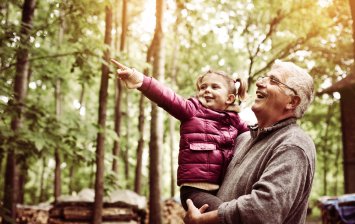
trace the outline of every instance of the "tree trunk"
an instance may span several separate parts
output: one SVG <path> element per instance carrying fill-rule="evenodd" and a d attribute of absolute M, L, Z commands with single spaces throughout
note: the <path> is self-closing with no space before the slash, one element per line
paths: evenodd
<path fill-rule="evenodd" d="M 16 207 L 18 191 L 17 185 L 18 181 L 18 176 L 17 172 L 15 154 L 15 150 L 13 149 L 8 151 L 6 164 L 5 177 L 4 189 L 3 204 L 4 208 L 8 210 L 8 212 L 5 212 L 5 215 L 13 220 L 15 220 L 16 216 Z M 9 224 L 12 223 L 5 220 L 4 221 L 5 224 Z"/>
<path fill-rule="evenodd" d="M 342 167 L 340 163 L 339 163 L 341 156 L 341 146 L 339 145 L 337 145 L 335 155 L 336 155 L 334 163 L 335 163 L 334 166 L 335 164 L 335 169 L 334 176 L 336 179 L 333 190 L 333 195 L 339 195 L 338 190 L 338 184 L 339 176 L 339 172 Z"/>
<path fill-rule="evenodd" d="M 353 56 L 355 59 L 355 41 L 354 43 L 355 39 L 355 1 L 353 0 L 349 0 L 351 13 L 352 17 L 352 22 L 353 20 L 352 26 L 352 28 L 353 44 L 354 42 L 353 47 Z M 353 63 L 351 71 L 354 75 L 355 73 L 355 63 Z"/>
<path fill-rule="evenodd" d="M 3 172 L 2 167 L 3 164 L 2 164 L 4 157 L 5 153 L 3 148 L 0 148 L 0 174 L 4 173 Z"/>
<path fill-rule="evenodd" d="M 19 171 L 20 171 L 18 175 L 19 175 L 18 180 L 18 194 L 17 203 L 20 204 L 24 204 L 24 188 L 26 180 L 28 167 L 26 159 L 22 159 L 21 163 L 23 163 L 18 167 L 20 167 Z"/>
<path fill-rule="evenodd" d="M 61 170 L 60 165 L 61 167 L 61 161 L 59 151 L 59 147 L 58 145 L 55 149 L 55 156 L 54 154 L 55 160 L 55 164 L 54 181 L 54 202 L 56 203 L 58 199 L 61 194 Z"/>
<path fill-rule="evenodd" d="M 74 178 L 75 168 L 75 164 L 73 161 L 70 165 L 69 172 L 69 194 L 71 194 L 74 190 Z"/>
<path fill-rule="evenodd" d="M 121 117 L 121 112 L 122 90 L 122 85 L 120 79 L 116 79 L 115 98 L 115 127 L 114 129 L 118 137 L 120 137 Z M 126 43 L 127 27 L 127 0 L 123 0 L 122 13 L 122 25 L 121 23 L 122 29 L 120 43 L 119 51 L 124 53 L 124 48 Z M 118 140 L 114 142 L 113 151 L 113 159 L 112 170 L 118 177 L 118 165 L 120 150 L 120 141 Z M 115 29 L 118 30 L 118 24 Z M 118 2 L 116 1 L 116 5 L 118 5 Z M 118 21 L 118 19 L 115 20 Z M 116 15 L 118 14 L 117 12 Z"/>
<path fill-rule="evenodd" d="M 121 110 L 122 92 L 122 88 L 121 83 L 119 79 L 116 79 L 115 86 L 115 117 L 114 130 L 119 138 L 120 138 L 121 134 L 120 135 L 121 119 Z M 113 156 L 112 170 L 117 176 L 118 178 L 118 166 L 120 150 L 120 139 L 114 141 L 114 144 L 112 152 Z"/>
<path fill-rule="evenodd" d="M 59 150 L 59 146 L 56 146 L 54 155 L 55 159 L 55 163 L 54 180 L 54 202 L 56 203 L 58 199 L 61 194 L 61 160 Z"/>
<path fill-rule="evenodd" d="M 135 175 L 134 190 L 137 194 L 141 194 L 142 165 L 142 161 L 144 142 L 144 128 L 145 124 L 144 111 L 144 106 L 145 96 L 142 94 L 140 95 L 139 106 L 138 129 L 139 137 L 137 148 L 137 156 L 136 160 L 137 162 L 136 166 Z"/>
<path fill-rule="evenodd" d="M 123 52 L 126 44 L 127 28 L 128 28 L 127 17 L 127 11 L 128 9 L 127 0 L 123 0 L 122 13 L 122 30 L 121 35 L 120 48 L 120 52 Z"/>
<path fill-rule="evenodd" d="M 40 191 L 39 198 L 39 202 L 41 202 L 45 201 L 44 194 L 45 187 L 44 180 L 44 176 L 46 168 L 46 157 L 43 157 L 42 160 L 42 168 L 40 178 L 40 185 L 39 187 Z"/>
<path fill-rule="evenodd" d="M 150 193 L 149 198 L 149 223 L 162 224 L 162 219 L 161 188 L 161 173 L 162 167 L 161 169 L 162 163 L 161 158 L 162 152 L 161 154 L 162 146 L 162 136 L 161 132 L 163 123 L 162 120 L 162 113 L 156 105 L 152 105 L 151 120 L 151 134 L 149 146 L 150 157 L 149 162 L 150 166 L 149 173 L 149 181 L 150 179 L 149 188 Z"/>
<path fill-rule="evenodd" d="M 85 89 L 86 89 L 85 87 L 85 83 L 82 83 L 81 86 L 81 90 L 80 94 L 79 101 L 80 106 L 78 110 L 79 110 L 79 114 L 82 108 L 84 103 Z"/>
<path fill-rule="evenodd" d="M 162 224 L 162 214 L 161 191 L 161 185 L 162 157 L 162 147 L 163 143 L 162 136 L 163 125 L 162 110 L 158 108 L 156 104 L 152 103 L 151 122 L 151 133 L 149 146 L 150 158 L 149 181 L 150 179 L 149 190 L 150 188 L 149 205 L 149 223 Z M 153 57 L 154 58 L 153 69 L 153 76 L 160 81 L 163 81 L 164 75 L 164 66 L 165 62 L 164 53 L 164 49 L 163 24 L 163 20 L 164 0 L 156 0 L 156 23 L 155 36 L 153 39 L 155 42 Z"/>
<path fill-rule="evenodd" d="M 177 18 L 174 27 L 173 31 L 174 35 L 174 43 L 176 43 L 173 48 L 171 66 L 169 70 L 171 75 L 171 84 L 173 88 L 176 84 L 177 67 L 179 43 L 180 43 L 178 38 L 179 34 L 178 30 L 181 20 L 181 10 L 184 9 L 183 3 L 181 1 L 177 1 L 176 18 Z M 176 181 L 175 177 L 176 177 L 175 163 L 174 156 L 174 152 L 176 149 L 175 145 L 179 145 L 177 144 L 179 143 L 176 144 L 176 139 L 174 138 L 175 134 L 175 126 L 176 120 L 171 115 L 169 118 L 169 124 L 170 146 L 170 176 L 171 180 L 170 185 L 170 193 L 171 197 L 174 197 L 176 192 Z"/>
<path fill-rule="evenodd" d="M 328 108 L 326 120 L 326 124 L 325 131 L 323 139 L 324 139 L 322 147 L 323 149 L 323 191 L 323 195 L 327 195 L 328 194 L 327 177 L 329 169 L 329 165 L 331 165 L 325 161 L 328 161 L 329 159 L 329 154 L 328 137 L 328 133 L 330 126 L 331 119 L 334 114 L 333 113 L 333 109 L 334 105 L 333 103 L 328 106 Z"/>
<path fill-rule="evenodd" d="M 176 184 L 175 176 L 176 176 L 175 166 L 174 153 L 175 149 L 177 148 L 174 146 L 179 144 L 176 144 L 175 133 L 175 125 L 176 121 L 174 117 L 170 116 L 169 119 L 169 123 L 170 149 L 170 176 L 171 180 L 170 185 L 170 193 L 171 197 L 174 197 L 176 192 L 175 188 Z M 171 70 L 171 83 L 172 87 L 175 86 L 176 75 L 177 53 L 177 45 L 178 47 L 177 43 L 174 48 L 173 55 L 172 65 Z M 178 43 L 178 42 L 179 41 L 175 42 Z"/>
<path fill-rule="evenodd" d="M 103 197 L 104 195 L 104 154 L 105 134 L 106 112 L 107 104 L 108 86 L 108 82 L 109 68 L 108 66 L 110 58 L 110 52 L 108 48 L 104 53 L 103 59 L 106 63 L 102 64 L 102 74 L 100 87 L 99 100 L 99 108 L 98 115 L 99 113 L 98 121 L 99 131 L 97 135 L 96 161 L 96 168 L 95 191 L 94 213 L 93 216 L 93 224 L 100 224 L 102 220 Z M 111 46 L 112 15 L 112 6 L 106 6 L 106 18 L 105 39 L 104 43 L 108 46 Z"/>
<path fill-rule="evenodd" d="M 129 142 L 129 138 L 130 136 L 128 119 L 126 118 L 126 148 L 124 154 L 124 172 L 126 180 L 126 188 L 128 188 L 129 184 L 129 160 L 128 162 L 129 156 L 129 146 L 130 148 Z M 120 47 L 120 52 L 123 52 L 126 45 L 127 27 L 127 0 L 123 0 L 122 11 L 122 29 Z M 126 98 L 126 104 L 127 116 L 128 118 L 128 111 L 129 105 L 128 107 L 129 100 L 129 96 L 127 93 Z M 122 91 L 122 88 L 119 90 Z M 117 82 L 121 82 L 120 80 Z M 122 84 L 119 85 L 122 86 Z"/>
<path fill-rule="evenodd" d="M 21 29 L 20 30 L 20 46 L 17 51 L 16 58 L 16 70 L 14 82 L 14 102 L 16 106 L 16 110 L 13 117 L 11 121 L 11 128 L 15 134 L 21 128 L 22 124 L 22 109 L 27 92 L 29 65 L 29 46 L 30 40 L 29 36 L 32 29 L 32 23 L 35 7 L 36 0 L 25 0 L 23 5 Z M 8 209 L 8 215 L 13 219 L 15 219 L 16 213 L 16 207 L 18 191 L 18 177 L 16 165 L 16 151 L 14 147 L 8 151 L 6 165 L 6 173 L 4 185 L 4 191 L 3 204 L 4 208 Z M 11 223 L 5 220 L 4 220 L 4 223 Z"/>
<path fill-rule="evenodd" d="M 126 117 L 126 121 L 125 126 L 126 124 L 126 129 L 125 142 L 126 140 L 124 155 L 124 174 L 126 181 L 126 188 L 129 188 L 129 176 L 130 170 L 129 161 L 129 157 L 130 139 L 130 134 L 129 113 L 129 109 L 130 95 L 128 94 L 126 94 L 125 102 L 126 106 L 126 112 L 127 110 Z"/>
<path fill-rule="evenodd" d="M 55 148 L 54 156 L 55 160 L 54 184 L 54 202 L 56 203 L 58 199 L 61 194 L 61 163 L 60 148 L 59 143 L 58 143 Z M 60 76 L 56 78 L 55 89 L 55 110 L 56 120 L 60 120 L 61 115 L 62 111 L 62 104 L 61 83 L 61 75 L 58 75 Z M 64 16 L 62 10 L 60 12 L 60 23 L 58 37 L 58 49 L 60 49 L 61 45 L 62 45 L 65 27 Z M 62 3 L 65 4 L 65 1 Z"/>
<path fill-rule="evenodd" d="M 9 8 L 9 4 L 8 1 L 1 1 L 0 6 L 0 14 L 5 20 L 3 25 L 5 32 L 7 32 L 8 22 L 8 15 L 10 10 L 7 8 Z M 3 172 L 2 168 L 3 166 L 2 162 L 5 157 L 5 152 L 3 148 L 0 148 L 0 171 L 1 175 Z M 3 54 L 1 54 L 0 57 L 0 70 L 4 67 L 5 67 L 6 56 Z M 0 46 L 4 46 L 7 39 L 8 39 L 8 35 L 4 35 L 6 36 L 4 38 L 0 38 Z"/>
<path fill-rule="evenodd" d="M 138 128 L 138 133 L 140 134 L 137 147 L 137 154 L 135 175 L 134 190 L 136 193 L 141 194 L 142 172 L 142 163 L 144 144 L 144 137 L 145 117 L 145 110 L 144 106 L 145 102 L 145 97 L 141 92 L 140 96 L 139 107 Z M 148 49 L 146 60 L 148 64 L 151 62 L 152 56 L 152 50 L 154 46 L 154 38 L 151 44 Z M 146 75 L 150 74 L 149 73 L 149 68 L 146 68 L 143 73 Z"/>
<path fill-rule="evenodd" d="M 8 25 L 9 9 L 9 2 L 7 1 L 1 1 L 0 4 L 0 14 L 3 19 L 4 17 L 4 22 L 2 26 L 4 27 L 5 32 L 6 34 L 7 33 Z M 5 67 L 6 56 L 3 54 L 1 54 L 0 57 L 0 70 L 4 67 Z M 7 36 L 9 35 L 5 34 L 5 36 L 4 38 L 0 38 L 0 46 L 5 46 L 5 43 L 9 37 Z M 1 159 L 0 161 L 0 166 L 1 164 Z M 1 148 L 0 151 L 1 153 Z"/>
<path fill-rule="evenodd" d="M 171 180 L 170 185 L 170 196 L 173 198 L 176 192 L 175 188 L 176 184 L 175 175 L 175 162 L 174 158 L 175 144 L 176 143 L 175 140 L 174 136 L 175 132 L 175 122 L 176 122 L 174 117 L 170 116 L 169 119 L 169 123 L 170 149 L 170 176 Z"/>

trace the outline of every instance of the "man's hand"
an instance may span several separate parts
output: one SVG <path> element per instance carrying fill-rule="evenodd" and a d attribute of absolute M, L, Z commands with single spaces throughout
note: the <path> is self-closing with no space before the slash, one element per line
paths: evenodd
<path fill-rule="evenodd" d="M 143 79 L 144 75 L 141 73 L 124 65 L 113 59 L 110 61 L 116 65 L 118 69 L 117 69 L 116 73 L 119 79 L 121 79 L 129 89 L 140 88 L 143 83 Z"/>
<path fill-rule="evenodd" d="M 208 207 L 208 206 L 209 205 L 205 204 L 199 209 L 195 207 L 191 199 L 187 199 L 186 203 L 188 208 L 188 209 L 184 218 L 184 223 L 187 224 L 198 224 L 202 215 L 202 213 L 204 213 Z"/>

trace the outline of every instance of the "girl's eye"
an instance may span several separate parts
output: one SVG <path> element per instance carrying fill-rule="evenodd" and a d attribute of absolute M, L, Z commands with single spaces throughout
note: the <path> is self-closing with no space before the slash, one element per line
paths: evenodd
<path fill-rule="evenodd" d="M 212 85 L 212 88 L 215 89 L 219 89 L 221 87 L 218 85 Z"/>
<path fill-rule="evenodd" d="M 206 89 L 206 85 L 201 85 L 200 88 L 202 90 Z"/>

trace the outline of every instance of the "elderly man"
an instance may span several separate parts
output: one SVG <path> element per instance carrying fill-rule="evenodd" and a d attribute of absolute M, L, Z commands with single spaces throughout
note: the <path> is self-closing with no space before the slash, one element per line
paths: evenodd
<path fill-rule="evenodd" d="M 313 79 L 306 71 L 292 63 L 277 61 L 265 77 L 259 78 L 256 83 L 256 98 L 252 108 L 259 124 L 250 127 L 250 131 L 242 134 L 237 138 L 237 145 L 234 156 L 228 167 L 224 180 L 217 194 L 216 202 L 221 201 L 216 210 L 204 213 L 208 206 L 204 205 L 199 209 L 194 206 L 194 202 L 198 205 L 203 205 L 202 197 L 187 200 L 188 210 L 184 219 L 186 224 L 205 223 L 228 223 L 232 224 L 247 223 L 268 223 L 272 224 L 281 223 L 305 223 L 308 200 L 310 193 L 315 170 L 315 161 L 316 153 L 314 144 L 311 138 L 297 125 L 296 120 L 302 117 L 313 98 Z"/>

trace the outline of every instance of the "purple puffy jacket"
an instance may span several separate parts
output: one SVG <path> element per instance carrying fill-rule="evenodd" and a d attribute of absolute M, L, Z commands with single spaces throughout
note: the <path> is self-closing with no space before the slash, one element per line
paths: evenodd
<path fill-rule="evenodd" d="M 236 112 L 226 111 L 220 112 L 209 109 L 205 107 L 195 98 L 191 98 L 187 100 L 178 95 L 169 88 L 166 87 L 153 78 L 145 76 L 142 85 L 139 89 L 144 95 L 157 104 L 177 119 L 181 121 L 180 129 L 179 160 L 178 175 L 177 180 L 178 184 L 196 182 L 205 182 L 219 185 L 223 178 L 226 169 L 233 155 L 237 135 L 249 130 L 244 122 L 240 120 L 239 116 Z"/>

